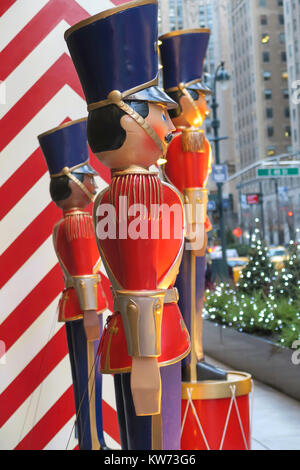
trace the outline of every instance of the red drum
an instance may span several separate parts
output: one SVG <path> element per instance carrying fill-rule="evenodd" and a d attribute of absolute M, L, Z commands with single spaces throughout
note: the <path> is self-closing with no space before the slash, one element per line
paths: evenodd
<path fill-rule="evenodd" d="M 250 374 L 229 371 L 227 377 L 227 381 L 206 381 L 199 383 L 182 383 L 182 418 L 181 441 L 181 450 L 250 450 L 251 444 L 250 417 L 249 395 L 251 391 L 252 380 Z"/>

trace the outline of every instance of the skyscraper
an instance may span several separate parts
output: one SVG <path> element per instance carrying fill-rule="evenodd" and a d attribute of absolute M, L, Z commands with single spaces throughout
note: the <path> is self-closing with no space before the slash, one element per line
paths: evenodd
<path fill-rule="evenodd" d="M 268 156 L 277 155 L 291 151 L 291 139 L 288 80 L 287 71 L 283 7 L 283 2 L 279 0 L 228 0 L 232 73 L 234 86 L 233 91 L 234 120 L 236 140 L 236 150 L 239 156 L 241 168 L 246 167 L 257 160 L 261 160 Z M 253 172 L 245 177 L 255 176 Z"/>
<path fill-rule="evenodd" d="M 242 169 L 268 157 L 287 153 L 291 151 L 291 134 L 287 64 L 284 22 L 283 0 L 229 0 L 228 3 L 233 89 L 234 130 L 236 149 Z M 270 243 L 284 242 L 285 213 L 280 209 L 279 186 L 285 189 L 285 194 L 291 189 L 294 183 L 291 178 L 285 178 L 281 180 L 270 180 L 244 187 L 244 192 L 264 192 L 264 212 L 258 207 L 252 209 L 252 215 L 248 207 L 248 217 L 243 217 L 244 221 L 253 227 L 253 218 L 266 212 L 265 228 Z M 248 182 L 256 178 L 256 172 L 253 168 L 242 176 L 242 182 Z"/>
<path fill-rule="evenodd" d="M 300 148 L 300 104 L 300 42 L 300 6 L 299 1 L 297 2 L 293 0 L 284 0 L 285 33 L 286 37 L 287 60 L 289 81 L 290 97 L 291 130 L 292 143 L 293 147 L 293 151 L 298 151 Z"/>

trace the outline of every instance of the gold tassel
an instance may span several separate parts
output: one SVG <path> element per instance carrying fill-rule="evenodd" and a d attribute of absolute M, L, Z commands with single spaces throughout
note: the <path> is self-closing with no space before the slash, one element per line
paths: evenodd
<path fill-rule="evenodd" d="M 195 129 L 191 128 L 189 129 L 184 129 L 182 132 L 181 145 L 182 143 L 182 151 L 185 152 L 204 152 L 205 150 L 205 136 L 203 131 L 199 129 Z"/>
<path fill-rule="evenodd" d="M 84 238 L 85 239 L 92 239 L 94 235 L 93 224 L 90 215 L 86 214 L 74 214 L 66 217 L 65 222 L 65 231 L 68 242 L 78 239 Z"/>

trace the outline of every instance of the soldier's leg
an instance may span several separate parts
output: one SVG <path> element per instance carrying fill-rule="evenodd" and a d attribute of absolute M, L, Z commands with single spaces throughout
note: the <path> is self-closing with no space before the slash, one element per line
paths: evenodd
<path fill-rule="evenodd" d="M 140 417 L 136 416 L 131 392 L 130 383 L 130 374 L 122 374 L 121 376 L 122 396 L 123 394 L 124 411 L 126 424 L 127 438 L 128 450 L 152 450 L 152 417 L 150 416 Z"/>
<path fill-rule="evenodd" d="M 137 417 L 135 411 L 130 388 L 130 374 L 122 374 L 118 382 L 121 383 L 123 398 L 124 410 L 127 434 L 128 450 L 180 450 L 181 410 L 181 362 L 174 365 L 161 368 L 162 392 L 161 415 L 157 416 L 153 416 Z"/>
<path fill-rule="evenodd" d="M 161 405 L 162 415 L 162 432 L 163 450 L 180 450 L 181 414 L 181 361 L 173 365 L 161 368 L 162 390 L 162 401 Z"/>
<path fill-rule="evenodd" d="M 72 323 L 66 323 L 65 326 L 66 330 L 66 334 L 68 346 L 69 356 L 71 368 L 72 377 L 73 389 L 75 405 L 76 413 L 78 409 L 80 401 L 80 395 L 78 386 L 79 380 L 78 382 L 77 371 L 75 361 L 75 352 L 73 348 L 74 343 L 73 336 L 73 330 L 71 324 Z M 76 424 L 76 428 L 77 430 L 77 426 Z"/>
<path fill-rule="evenodd" d="M 77 420 L 77 425 L 79 445 L 80 450 L 96 450 L 105 447 L 103 432 L 102 409 L 102 379 L 101 375 L 98 371 L 97 351 L 98 347 L 98 342 L 88 342 L 87 343 L 82 320 L 66 323 L 70 359 L 72 372 Z M 99 321 L 102 327 L 102 320 L 99 316 Z"/>
<path fill-rule="evenodd" d="M 122 388 L 122 379 L 120 374 L 116 374 L 114 377 L 114 382 L 116 402 L 118 421 L 122 450 L 128 450 L 127 430 L 124 406 L 124 400 Z"/>

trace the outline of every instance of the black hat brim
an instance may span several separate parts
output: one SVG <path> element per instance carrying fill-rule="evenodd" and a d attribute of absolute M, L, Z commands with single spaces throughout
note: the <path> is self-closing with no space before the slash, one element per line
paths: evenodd
<path fill-rule="evenodd" d="M 178 104 L 173 100 L 160 88 L 156 86 L 151 86 L 153 87 L 146 88 L 136 93 L 132 94 L 128 96 L 123 100 L 128 101 L 146 101 L 165 105 L 169 110 L 178 108 Z"/>
<path fill-rule="evenodd" d="M 90 175 L 97 176 L 99 175 L 97 171 L 92 168 L 87 162 L 86 164 L 77 168 L 73 170 L 70 171 L 73 173 L 82 174 L 86 174 Z"/>
<path fill-rule="evenodd" d="M 193 90 L 200 91 L 205 94 L 212 94 L 212 90 L 202 82 L 200 81 L 188 86 L 187 87 L 187 88 Z"/>

